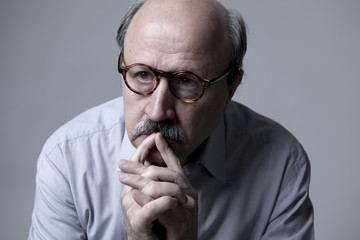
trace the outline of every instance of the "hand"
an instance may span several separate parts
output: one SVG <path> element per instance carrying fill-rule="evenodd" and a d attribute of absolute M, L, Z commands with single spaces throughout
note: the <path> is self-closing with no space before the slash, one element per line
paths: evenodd
<path fill-rule="evenodd" d="M 162 239 L 156 227 L 164 228 L 166 232 L 166 239 L 196 239 L 197 235 L 197 216 L 198 212 L 197 201 L 197 194 L 195 190 L 188 179 L 181 166 L 179 160 L 160 133 L 151 135 L 143 141 L 129 161 L 123 160 L 119 160 L 119 168 L 124 172 L 118 177 L 124 185 L 122 193 L 122 202 L 127 232 L 129 239 Z M 165 163 L 167 167 L 153 166 L 145 166 L 144 161 L 150 157 L 150 149 L 156 147 Z"/>

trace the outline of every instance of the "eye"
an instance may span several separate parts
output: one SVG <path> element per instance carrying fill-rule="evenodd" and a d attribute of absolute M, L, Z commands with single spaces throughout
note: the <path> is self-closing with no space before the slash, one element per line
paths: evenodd
<path fill-rule="evenodd" d="M 155 77 L 154 73 L 148 68 L 145 66 L 134 66 L 128 70 L 127 75 L 128 81 L 137 82 L 143 84 L 151 83 L 154 81 Z"/>
<path fill-rule="evenodd" d="M 139 81 L 145 82 L 152 81 L 154 77 L 152 73 L 149 71 L 139 71 L 137 72 L 136 72 L 134 77 Z"/>
<path fill-rule="evenodd" d="M 180 76 L 176 78 L 176 82 L 179 87 L 190 88 L 197 87 L 198 85 L 198 81 L 185 75 L 181 75 L 183 76 Z"/>
<path fill-rule="evenodd" d="M 201 83 L 196 76 L 190 74 L 184 73 L 186 74 L 178 74 L 173 80 L 171 86 L 171 90 L 173 94 L 182 99 L 190 100 L 197 99 L 202 94 L 203 90 Z"/>

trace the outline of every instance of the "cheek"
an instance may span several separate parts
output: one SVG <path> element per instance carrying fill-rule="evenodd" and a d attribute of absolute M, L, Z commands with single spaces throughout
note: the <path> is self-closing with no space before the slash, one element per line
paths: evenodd
<path fill-rule="evenodd" d="M 124 114 L 127 132 L 130 139 L 133 142 L 134 138 L 132 134 L 132 131 L 136 124 L 143 119 L 143 111 L 144 107 L 142 102 L 140 98 L 142 96 L 133 93 L 128 90 L 128 89 L 124 89 L 123 92 L 124 110 Z M 126 86 L 122 86 L 124 87 L 126 88 Z"/>
<path fill-rule="evenodd" d="M 199 100 L 198 105 L 194 105 L 194 109 L 189 110 L 183 114 L 188 117 L 183 119 L 186 121 L 186 127 L 188 128 L 189 134 L 193 136 L 193 138 L 205 138 L 201 140 L 204 140 L 213 132 L 217 126 L 227 106 L 226 102 L 227 98 L 227 88 L 219 89 L 211 89 L 214 90 L 220 90 L 218 91 L 208 92 L 209 94 L 205 95 L 203 99 Z"/>
<path fill-rule="evenodd" d="M 194 145 L 199 145 L 214 131 L 218 124 L 220 119 L 223 114 L 223 109 L 225 108 L 225 104 L 218 104 L 214 105 L 215 103 L 211 101 L 197 106 L 192 109 L 187 107 L 187 110 L 182 113 L 178 112 L 182 128 L 184 129 L 187 135 L 189 142 L 189 144 Z"/>
<path fill-rule="evenodd" d="M 195 137 L 199 135 L 201 135 L 205 134 L 213 129 L 215 124 L 216 126 L 217 124 L 217 119 L 219 118 L 217 113 L 215 110 L 214 112 L 212 108 L 205 108 L 207 107 L 200 109 L 197 111 L 190 115 L 186 122 L 186 124 L 187 128 L 191 129 L 191 133 L 194 133 Z"/>

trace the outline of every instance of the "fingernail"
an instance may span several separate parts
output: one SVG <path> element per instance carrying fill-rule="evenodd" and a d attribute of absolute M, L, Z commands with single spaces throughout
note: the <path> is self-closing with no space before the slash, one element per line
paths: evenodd
<path fill-rule="evenodd" d="M 128 165 L 128 161 L 126 160 L 120 159 L 122 160 L 119 160 L 118 164 L 119 168 L 126 167 Z"/>
<path fill-rule="evenodd" d="M 124 182 L 128 180 L 128 177 L 126 173 L 121 172 L 119 175 L 119 179 L 120 181 L 124 181 Z"/>

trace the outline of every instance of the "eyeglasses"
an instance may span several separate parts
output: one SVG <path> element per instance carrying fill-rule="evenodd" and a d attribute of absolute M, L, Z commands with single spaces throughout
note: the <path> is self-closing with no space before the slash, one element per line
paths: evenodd
<path fill-rule="evenodd" d="M 142 95 L 149 95 L 153 93 L 159 85 L 161 77 L 162 75 L 168 79 L 170 92 L 178 99 L 183 102 L 189 103 L 193 103 L 202 97 L 206 88 L 229 75 L 235 68 L 232 68 L 224 73 L 215 78 L 210 80 L 201 78 L 192 72 L 186 71 L 167 72 L 152 68 L 146 64 L 137 63 L 126 66 L 121 66 L 121 62 L 125 62 L 121 53 L 118 59 L 118 71 L 123 77 L 124 82 L 129 89 L 135 93 Z"/>

